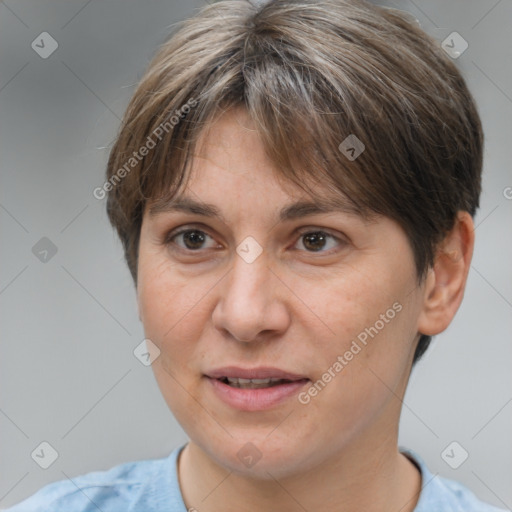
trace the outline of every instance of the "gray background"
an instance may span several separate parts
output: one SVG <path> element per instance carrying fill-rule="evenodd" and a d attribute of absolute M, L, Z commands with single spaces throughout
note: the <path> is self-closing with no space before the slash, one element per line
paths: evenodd
<path fill-rule="evenodd" d="M 104 1 L 8 0 L 0 3 L 0 82 L 1 156 L 0 220 L 2 239 L 0 250 L 1 357 L 0 362 L 0 507 L 6 507 L 30 495 L 44 484 L 133 460 L 161 457 L 188 439 L 164 403 L 151 372 L 132 353 L 144 336 L 137 314 L 134 289 L 119 245 L 105 215 L 105 201 L 95 200 L 91 191 L 102 184 L 109 145 L 115 136 L 121 115 L 156 46 L 164 40 L 171 25 L 191 15 L 201 1 L 112 0 Z M 477 100 L 486 136 L 483 195 L 476 221 L 476 247 L 465 299 L 453 324 L 435 342 L 413 373 L 403 408 L 400 443 L 420 453 L 434 473 L 461 481 L 481 498 L 506 509 L 512 507 L 511 468 L 512 395 L 511 376 L 511 214 L 512 176 L 510 171 L 512 130 L 512 69 L 512 0 L 434 0 L 413 2 L 404 0 L 385 4 L 410 11 L 425 30 L 442 42 L 453 30 L 459 32 L 470 45 L 457 62 Z M 60 453 L 56 462 L 45 470 L 36 465 L 30 454 L 44 440 Z M 449 467 L 440 454 L 454 440 L 470 454 L 458 470 Z M 59 47 L 48 59 L 42 59 L 30 45 L 45 30 L 57 40 Z M 34 255 L 31 248 L 45 236 L 59 249 L 45 264 Z"/>

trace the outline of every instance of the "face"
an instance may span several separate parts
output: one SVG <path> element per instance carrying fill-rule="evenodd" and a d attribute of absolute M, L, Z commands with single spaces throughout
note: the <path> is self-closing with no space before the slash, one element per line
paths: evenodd
<path fill-rule="evenodd" d="M 147 337 L 161 350 L 152 365 L 157 382 L 169 407 L 193 443 L 215 463 L 231 471 L 267 478 L 267 471 L 281 477 L 312 468 L 355 448 L 370 450 L 387 442 L 397 429 L 400 403 L 409 375 L 424 292 L 417 282 L 412 250 L 401 227 L 387 217 L 377 217 L 369 221 L 344 210 L 280 217 L 281 210 L 299 201 L 314 202 L 301 188 L 278 179 L 272 163 L 268 160 L 256 131 L 242 109 L 221 116 L 194 157 L 191 177 L 180 198 L 213 205 L 219 216 L 206 209 L 169 208 L 154 214 L 144 211 L 140 240 L 137 291 L 140 317 Z M 282 380 L 248 384 L 259 389 L 243 389 L 221 377 L 238 377 Z M 333 198 L 317 186 L 314 197 Z"/>

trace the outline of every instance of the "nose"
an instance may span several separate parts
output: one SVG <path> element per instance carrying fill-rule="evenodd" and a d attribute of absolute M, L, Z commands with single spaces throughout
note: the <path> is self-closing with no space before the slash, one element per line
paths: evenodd
<path fill-rule="evenodd" d="M 260 341 L 286 331 L 290 323 L 290 315 L 288 310 L 286 297 L 290 293 L 276 276 L 273 270 L 269 267 L 267 258 L 264 251 L 255 261 L 248 263 L 236 253 L 233 266 L 224 279 L 219 284 L 219 295 L 217 303 L 212 314 L 212 319 L 214 327 L 238 341 L 247 342 Z"/>

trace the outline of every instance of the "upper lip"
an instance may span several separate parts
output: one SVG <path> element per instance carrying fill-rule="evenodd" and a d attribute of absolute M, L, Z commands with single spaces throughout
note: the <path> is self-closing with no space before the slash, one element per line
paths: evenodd
<path fill-rule="evenodd" d="M 304 375 L 299 375 L 276 368 L 268 367 L 243 368 L 232 366 L 211 370 L 205 373 L 208 377 L 217 379 L 225 377 L 233 378 L 256 379 L 262 379 L 271 378 L 288 380 L 293 381 L 307 379 Z"/>

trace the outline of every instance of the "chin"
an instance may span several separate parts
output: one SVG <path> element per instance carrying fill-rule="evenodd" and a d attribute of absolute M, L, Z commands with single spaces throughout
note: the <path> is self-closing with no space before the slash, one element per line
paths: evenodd
<path fill-rule="evenodd" d="M 317 453 L 314 447 L 307 443 L 308 451 L 304 451 L 305 441 L 284 436 L 272 438 L 273 434 L 269 434 L 268 428 L 259 435 L 241 435 L 236 438 L 223 439 L 222 442 L 213 443 L 211 438 L 205 439 L 204 444 L 200 441 L 193 441 L 216 463 L 225 469 L 243 477 L 252 478 L 260 480 L 271 480 L 288 477 L 295 472 L 295 468 L 299 468 L 301 472 L 313 467 L 318 463 L 313 460 L 314 453 L 309 453 L 312 451 Z"/>

